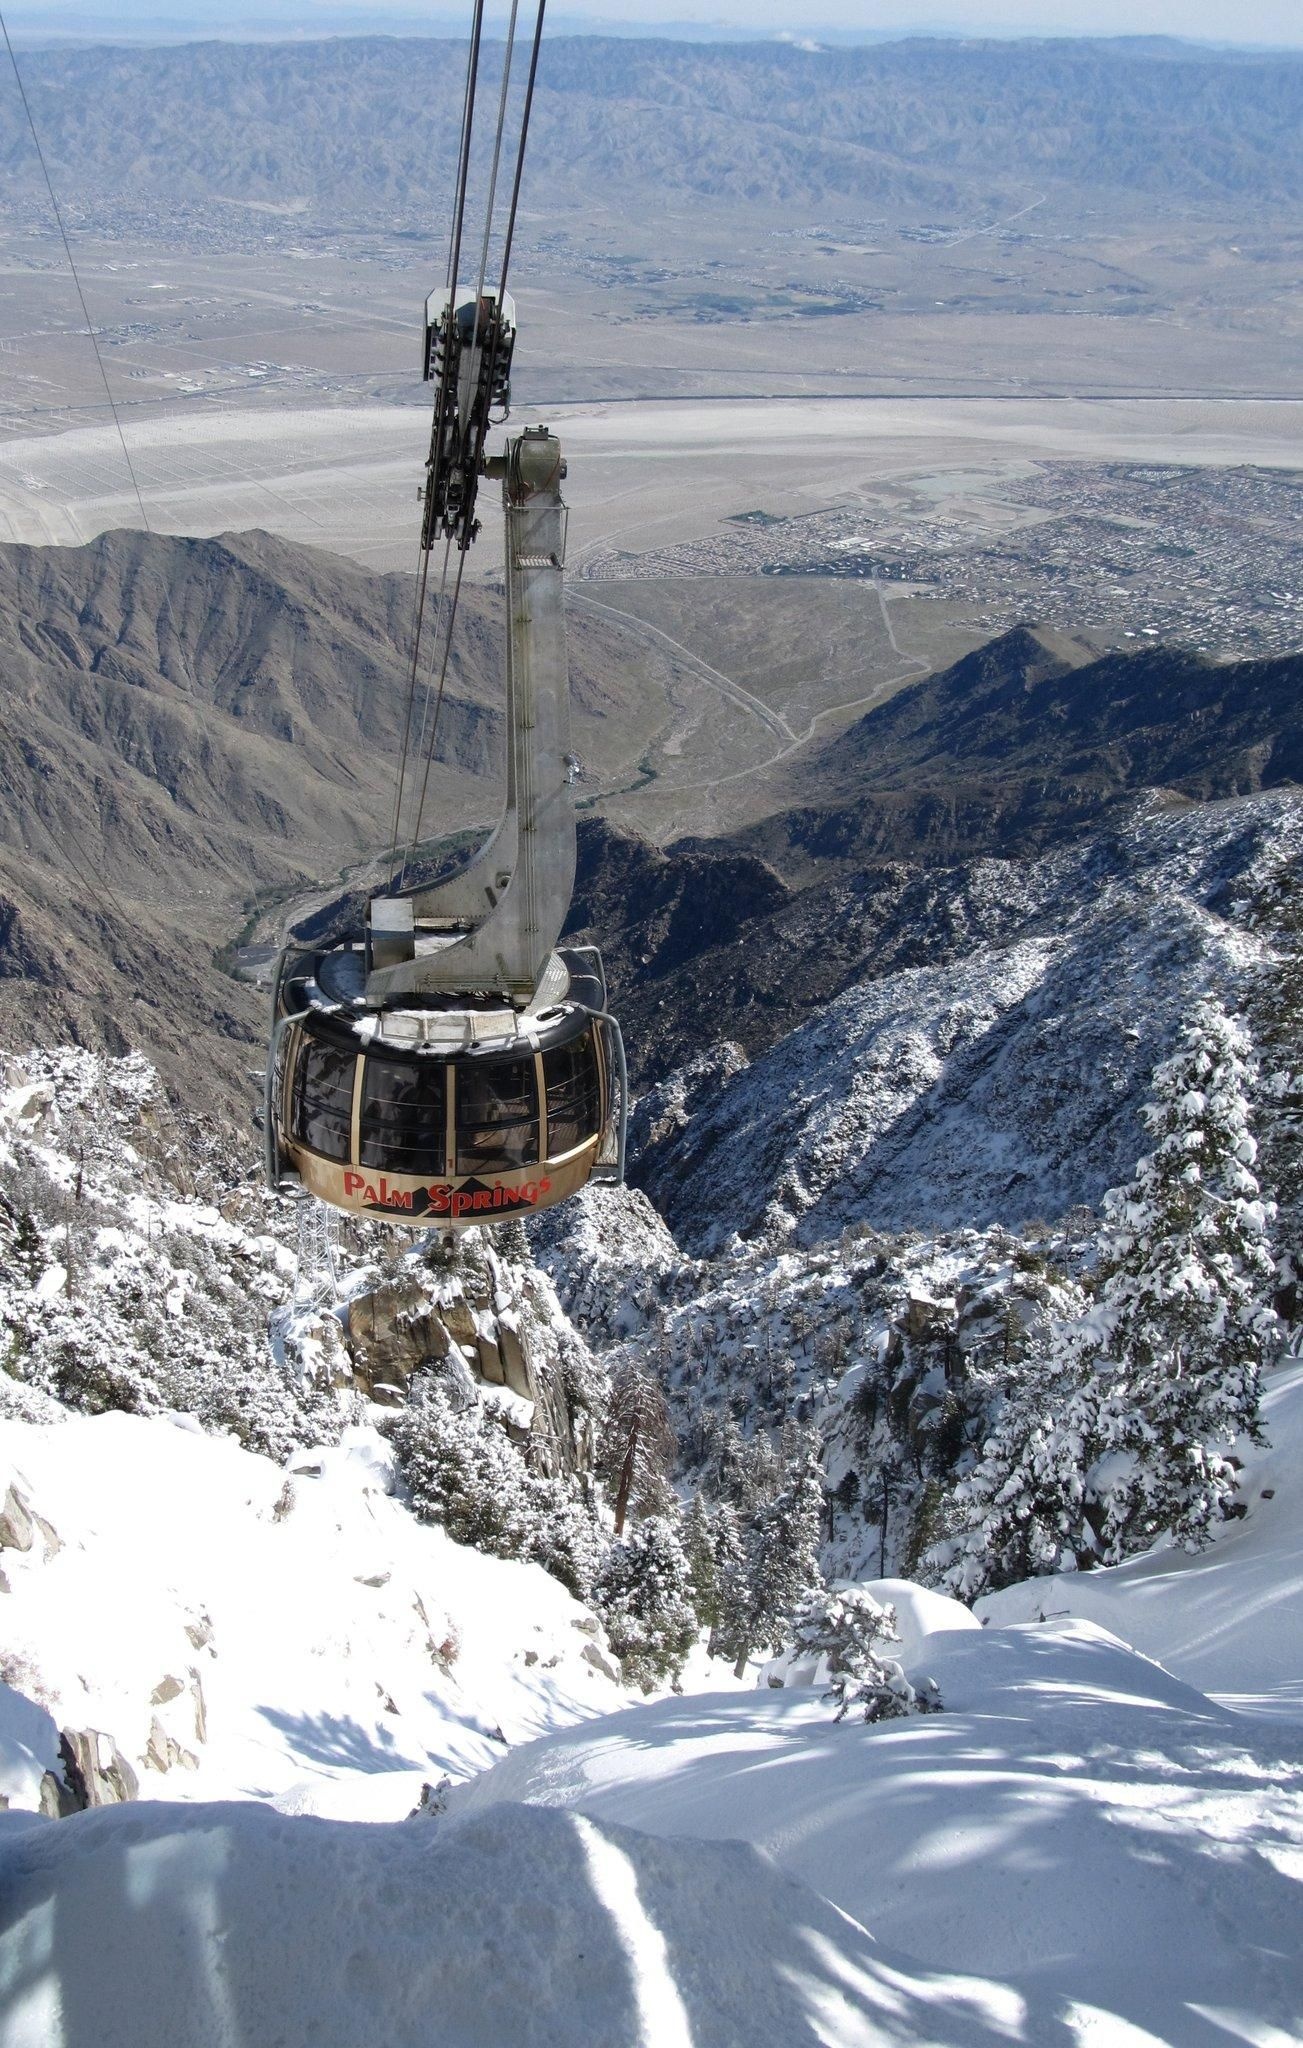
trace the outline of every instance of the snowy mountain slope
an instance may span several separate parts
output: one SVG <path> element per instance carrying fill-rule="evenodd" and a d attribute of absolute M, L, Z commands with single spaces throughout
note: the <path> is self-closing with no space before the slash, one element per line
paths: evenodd
<path fill-rule="evenodd" d="M 711 1486 L 740 1452 L 806 1429 L 819 1444 L 828 1515 L 821 1562 L 832 1578 L 919 1569 L 916 1527 L 930 1487 L 952 1484 L 956 1459 L 983 1440 L 987 1405 L 1007 1379 L 1010 1330 L 1030 1331 L 1081 1303 L 1074 1277 L 1091 1246 L 1066 1227 L 1020 1236 L 1002 1228 L 888 1237 L 858 1226 L 815 1246 L 735 1240 L 713 1261 L 675 1257 L 666 1234 L 638 1191 L 590 1190 L 572 1203 L 573 1233 L 537 1233 L 535 1253 L 555 1279 L 567 1311 L 584 1329 L 609 1374 L 639 1361 L 655 1369 L 680 1439 L 681 1479 Z"/>
<path fill-rule="evenodd" d="M 482 1769 L 512 1744 L 580 1715 L 612 1710 L 622 1697 L 593 1618 L 540 1567 L 483 1555 L 418 1522 L 396 1498 L 392 1450 L 374 1431 L 350 1428 L 340 1446 L 296 1453 L 285 1468 L 187 1420 L 108 1413 L 47 1424 L 0 1423 L 0 1496 L 33 1523 L 23 1550 L 0 1520 L 5 1635 L 0 1675 L 69 1729 L 103 1735 L 102 1752 L 130 1793 L 153 1799 L 259 1798 L 291 1811 L 397 1818 L 415 1806 L 423 1782 Z"/>
<path fill-rule="evenodd" d="M 408 1811 L 425 1780 L 481 1768 L 503 1745 L 621 1697 L 597 1624 L 560 1584 L 510 1545 L 481 1538 L 498 1556 L 463 1548 L 400 1501 L 395 1450 L 377 1434 L 422 1368 L 450 1374 L 467 1417 L 505 1415 L 498 1479 L 525 1482 L 536 1436 L 531 1495 L 587 1526 L 570 1468 L 588 1458 L 605 1382 L 523 1248 L 469 1236 L 449 1252 L 363 1224 L 325 1267 L 299 1266 L 293 1205 L 274 1202 L 198 1123 L 181 1128 L 147 1063 L 64 1049 L 5 1058 L 0 1084 L 0 1590 L 5 1619 L 0 1676 L 69 1736 L 77 1798 L 260 1796 L 306 1807 L 384 1815 Z M 36 1799 L 50 1758 L 18 1730 L 15 1768 L 26 1804 Z"/>
<path fill-rule="evenodd" d="M 430 2048 L 738 2048 L 903 2048 L 1009 2048 L 1010 1999 L 952 1970 L 924 1971 L 878 1945 L 851 1919 L 741 1842 L 676 1841 L 572 1814 L 505 1806 L 455 1825 L 346 1826 L 229 1806 L 117 1808 L 54 1825 L 7 1815 L 0 1830 L 0 1996 L 7 2006 L 6 2048 L 262 2048 L 309 2041 L 317 2048 Z"/>
<path fill-rule="evenodd" d="M 636 1175 L 687 1251 L 718 1254 L 734 1231 L 813 1244 L 851 1224 L 934 1230 L 998 1221 L 1014 1225 L 1090 1202 L 1125 1177 L 1142 1146 L 1138 1111 L 1154 1062 L 1168 1050 L 1183 1012 L 1208 987 L 1234 997 L 1249 967 L 1267 957 L 1263 939 L 1246 927 L 1242 906 L 1264 879 L 1303 851 L 1303 797 L 1279 791 L 1173 814 L 1151 805 L 1117 831 L 1036 862 L 983 864 L 989 888 L 1017 892 L 1027 908 L 1023 929 L 1001 945 L 975 945 L 963 959 L 863 981 L 742 1070 L 727 1074 L 688 1118 L 662 1113 L 669 1082 L 639 1107 Z"/>
<path fill-rule="evenodd" d="M 917 1967 L 980 1975 L 1012 2042 L 1103 2048 L 1126 2042 L 1219 2048 L 1234 2040 L 1286 2048 L 1303 2026 L 1303 1733 L 1230 1714 L 1089 1623 L 1070 1621 L 933 1634 L 912 1674 L 936 1677 L 946 1706 L 942 1714 L 876 1725 L 836 1724 L 820 1696 L 798 1690 L 662 1701 L 536 1744 L 452 1794 L 452 1815 L 485 1814 L 499 1801 L 537 1801 L 670 1836 L 744 1839 L 769 1852 L 782 1870 L 814 1885 Z"/>
<path fill-rule="evenodd" d="M 203 1412 L 216 1427 L 239 1427 L 245 1438 L 289 1449 L 305 1415 L 318 1408 L 323 1429 L 336 1404 L 328 1388 L 295 1387 L 268 1368 L 267 1321 L 293 1288 L 297 1260 L 285 1241 L 293 1219 L 263 1195 L 250 1172 L 237 1177 L 198 1119 L 181 1126 L 155 1073 L 138 1054 L 112 1061 L 75 1047 L 0 1058 L 0 1323 L 6 1355 L 0 1381 L 0 1413 L 38 1413 L 42 1396 L 84 1407 L 181 1407 Z"/>
<path fill-rule="evenodd" d="M 1246 1510 L 1243 1518 L 1221 1525 L 1208 1552 L 1160 1550 L 1102 1571 L 1045 1576 L 989 1595 L 976 1605 L 982 1618 L 1001 1624 L 1041 1618 L 1080 1617 L 1126 1636 L 1139 1650 L 1206 1690 L 1264 1708 L 1303 1713 L 1303 1362 L 1293 1361 L 1272 1374 L 1263 1393 L 1262 1419 L 1267 1441 L 1263 1448 L 1244 1446 L 1240 1498 Z"/>

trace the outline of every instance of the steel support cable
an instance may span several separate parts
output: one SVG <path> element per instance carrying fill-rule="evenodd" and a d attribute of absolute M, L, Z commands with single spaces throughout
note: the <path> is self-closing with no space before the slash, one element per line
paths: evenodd
<path fill-rule="evenodd" d="M 454 628 L 467 555 L 461 550 L 444 634 L 434 715 L 421 785 L 415 826 L 403 863 L 403 880 L 409 864 L 414 857 L 419 839 L 432 764 L 439 716 L 448 672 Z"/>
<path fill-rule="evenodd" d="M 508 100 L 511 67 L 519 0 L 513 0 L 505 50 L 482 240 L 476 292 L 476 323 L 483 298 Z M 427 677 L 416 749 L 418 756 L 424 747 L 434 685 L 434 665 Z M 443 568 L 437 607 L 441 607 L 446 586 L 451 540 L 450 535 L 445 550 Z M 432 752 L 438 721 L 438 707 L 442 700 L 442 673 L 434 720 L 430 728 L 430 744 Z M 498 326 L 495 322 L 493 348 L 489 363 L 490 383 L 495 364 Z M 485 433 L 482 426 L 476 442 L 477 468 Z"/>
<path fill-rule="evenodd" d="M 434 614 L 436 622 L 441 618 L 447 590 L 448 573 L 452 546 L 452 536 L 448 535 L 445 540 L 444 552 L 439 585 L 434 606 Z M 434 663 L 432 661 L 423 699 L 421 721 L 416 743 L 416 754 L 420 755 L 425 745 L 426 727 L 429 714 Z"/>
<path fill-rule="evenodd" d="M 450 331 L 454 311 L 468 188 L 484 4 L 484 0 L 475 0 L 471 39 L 469 47 L 457 181 L 455 186 L 448 269 L 448 317 Z M 432 462 L 436 460 L 442 445 L 449 404 L 452 400 L 455 378 L 453 351 L 449 348 L 446 352 L 436 400 L 432 433 Z"/>
<path fill-rule="evenodd" d="M 492 155 L 476 296 L 476 319 L 478 324 L 480 303 L 483 299 L 507 107 L 518 12 L 519 0 L 512 0 L 511 10 L 505 45 L 495 138 Z M 501 284 L 499 290 L 499 315 L 501 315 Z"/>
<path fill-rule="evenodd" d="M 500 290 L 505 292 L 520 194 L 528 131 L 532 110 L 547 0 L 539 0 L 537 11 L 516 163 L 504 247 L 500 286 Z"/>
<path fill-rule="evenodd" d="M 0 28 L 74 285 L 80 308 L 93 348 L 108 407 L 111 414 L 144 529 L 153 537 L 154 531 L 146 509 L 137 473 L 130 454 L 117 404 L 112 391 L 95 327 L 92 322 L 64 220 L 4 15 L 0 9 Z M 163 583 L 163 603 L 177 646 L 183 668 L 193 690 L 197 688 L 172 608 L 166 578 Z"/>
<path fill-rule="evenodd" d="M 498 290 L 501 313 L 516 222 L 547 0 L 538 1 L 513 182 Z M 404 876 L 419 839 L 437 737 L 438 721 L 444 694 L 453 631 L 465 557 L 462 552 L 445 637 L 415 827 L 404 861 Z M 501 93 L 477 299 L 482 296 L 491 228 L 519 0 L 513 0 Z M 491 391 L 502 322 L 495 322 L 487 383 Z M 488 424 L 487 407 L 480 423 L 476 445 L 477 468 L 482 460 Z M 427 685 L 426 704 L 428 708 L 430 691 Z"/>
<path fill-rule="evenodd" d="M 447 266 L 449 320 L 455 300 L 456 273 L 459 262 L 468 179 L 484 0 L 476 0 L 464 84 L 462 117 Z M 419 669 L 419 660 L 431 549 L 427 548 L 423 529 L 414 608 L 411 663 L 404 718 L 404 731 L 396 780 L 389 862 L 391 890 L 396 862 L 406 772 Z M 448 356 L 441 373 L 433 411 L 431 464 L 441 447 L 452 381 Z M 447 582 L 448 551 L 446 547 L 439 599 Z"/>
<path fill-rule="evenodd" d="M 426 586 L 429 568 L 429 552 L 423 545 L 418 548 L 418 559 L 413 597 L 413 611 L 411 637 L 412 649 L 399 765 L 396 775 L 388 867 L 391 889 L 397 853 L 400 818 L 414 707 Z"/>
<path fill-rule="evenodd" d="M 505 296 L 522 181 L 529 126 L 532 110 L 547 0 L 538 1 L 521 122 L 498 288 L 500 308 Z M 492 391 L 502 327 L 500 321 L 495 324 L 486 387 Z M 488 423 L 487 409 L 478 434 L 476 453 L 477 463 L 482 462 Z M 512 31 L 514 35 L 518 0 L 513 0 Z"/>

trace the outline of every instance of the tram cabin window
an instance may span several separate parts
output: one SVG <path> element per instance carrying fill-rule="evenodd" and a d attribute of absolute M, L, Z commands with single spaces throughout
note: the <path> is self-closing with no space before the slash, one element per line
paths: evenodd
<path fill-rule="evenodd" d="M 580 1036 L 544 1052 L 544 1073 L 547 1100 L 549 1157 L 557 1157 L 574 1149 L 598 1133 L 601 1118 L 600 1079 L 593 1028 L 589 1027 Z"/>
<path fill-rule="evenodd" d="M 352 1100 L 356 1062 L 354 1053 L 334 1046 L 309 1040 L 302 1048 L 297 1062 L 293 1092 L 293 1135 L 296 1140 L 326 1158 L 343 1161 L 351 1157 Z"/>
<path fill-rule="evenodd" d="M 458 1175 L 500 1171 L 537 1162 L 539 1138 L 538 1107 L 533 1058 L 462 1063 L 456 1069 L 456 1120 L 457 1142 L 456 1171 Z"/>
<path fill-rule="evenodd" d="M 442 1061 L 400 1062 L 370 1055 L 365 1061 L 360 1120 L 360 1165 L 406 1175 L 439 1175 L 445 1171 L 446 1071 Z"/>

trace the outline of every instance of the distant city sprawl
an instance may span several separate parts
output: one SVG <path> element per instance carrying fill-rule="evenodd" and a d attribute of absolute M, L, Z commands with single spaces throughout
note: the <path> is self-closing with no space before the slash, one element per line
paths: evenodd
<path fill-rule="evenodd" d="M 1303 643 L 1303 578 L 1298 561 L 1303 532 L 1303 475 L 1259 470 L 1043 462 L 1009 485 L 984 477 L 913 478 L 792 518 L 757 510 L 730 520 L 727 532 L 636 557 L 611 549 L 586 564 L 589 577 L 623 579 L 724 573 L 864 578 L 907 587 L 911 597 L 972 605 L 971 625 L 994 632 L 1029 614 L 1066 629 L 1192 645 L 1211 653 L 1286 653 Z"/>

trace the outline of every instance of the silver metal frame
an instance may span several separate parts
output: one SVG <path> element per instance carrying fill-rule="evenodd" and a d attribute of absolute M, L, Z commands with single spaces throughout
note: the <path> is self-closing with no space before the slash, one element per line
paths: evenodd
<path fill-rule="evenodd" d="M 496 831 L 467 866 L 445 881 L 397 899 L 377 898 L 376 941 L 365 993 L 369 1007 L 380 1008 L 411 994 L 495 991 L 519 1005 L 533 997 L 568 913 L 576 871 L 576 829 L 572 797 L 569 683 L 563 603 L 563 576 L 567 511 L 560 492 L 564 468 L 559 441 L 541 427 L 511 439 L 501 464 L 506 525 L 507 685 L 507 770 L 504 808 Z M 390 904 L 402 905 L 397 920 Z"/>

